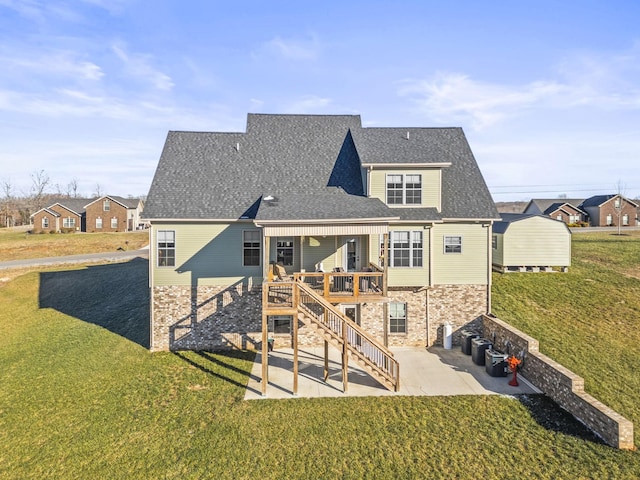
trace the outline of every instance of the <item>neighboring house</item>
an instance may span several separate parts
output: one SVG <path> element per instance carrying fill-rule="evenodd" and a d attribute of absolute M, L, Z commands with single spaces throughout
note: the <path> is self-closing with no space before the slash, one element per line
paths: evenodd
<path fill-rule="evenodd" d="M 337 339 L 336 325 L 343 325 L 351 353 L 358 358 L 377 346 L 432 345 L 441 341 L 443 324 L 450 323 L 454 330 L 479 320 L 480 315 L 490 310 L 491 222 L 500 218 L 461 128 L 363 128 L 358 115 L 266 115 L 248 114 L 246 133 L 169 132 L 146 202 L 144 216 L 150 223 L 151 350 L 239 348 L 266 348 L 267 334 L 277 345 L 322 344 L 324 338 Z"/>
<path fill-rule="evenodd" d="M 571 262 L 571 232 L 565 223 L 559 220 L 555 220 L 545 215 L 513 214 L 501 214 L 502 220 L 493 224 L 493 239 L 492 244 L 494 269 L 504 273 L 512 271 L 529 272 L 562 270 L 566 272 Z"/>
<path fill-rule="evenodd" d="M 523 213 L 533 215 L 545 215 L 557 220 L 559 220 L 569 225 L 575 225 L 588 221 L 588 214 L 578 206 L 585 200 L 581 199 L 532 199 L 524 209 Z"/>
<path fill-rule="evenodd" d="M 96 199 L 76 198 L 64 198 L 58 199 L 48 206 L 31 215 L 34 233 L 47 232 L 124 232 L 138 229 L 143 205 L 141 199 L 133 199 L 114 196 L 104 196 Z"/>
<path fill-rule="evenodd" d="M 117 196 L 106 195 L 98 198 L 85 205 L 86 219 L 86 231 L 91 233 L 100 232 L 123 232 L 136 230 L 138 227 L 143 206 L 141 199 L 124 198 Z"/>
<path fill-rule="evenodd" d="M 92 199 L 74 198 L 57 199 L 55 202 L 31 215 L 34 233 L 49 232 L 69 232 L 84 231 L 84 206 Z"/>
<path fill-rule="evenodd" d="M 635 226 L 637 223 L 637 211 L 639 206 L 637 203 L 618 194 L 610 194 L 608 195 L 597 195 L 584 200 L 580 206 L 581 209 L 588 213 L 590 225 L 595 227 L 602 226 Z"/>

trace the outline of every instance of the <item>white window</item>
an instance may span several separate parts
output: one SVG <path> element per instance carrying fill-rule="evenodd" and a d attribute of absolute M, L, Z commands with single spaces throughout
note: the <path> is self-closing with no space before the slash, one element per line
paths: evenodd
<path fill-rule="evenodd" d="M 48 217 L 43 217 L 42 220 L 42 228 L 49 228 L 49 221 Z"/>
<path fill-rule="evenodd" d="M 255 230 L 251 231 L 243 231 L 243 266 L 260 266 L 261 246 L 260 248 L 261 240 L 260 231 Z"/>
<path fill-rule="evenodd" d="M 422 183 L 420 174 L 388 174 L 386 177 L 386 184 L 387 204 L 392 205 L 420 205 L 422 202 Z"/>
<path fill-rule="evenodd" d="M 115 217 L 111 219 L 111 228 L 113 229 L 117 229 L 118 227 L 118 219 Z"/>
<path fill-rule="evenodd" d="M 75 228 L 75 220 L 77 220 L 73 217 L 67 217 L 63 219 L 63 227 L 66 228 Z"/>
<path fill-rule="evenodd" d="M 397 333 L 401 334 L 403 333 L 407 333 L 407 304 L 398 302 L 389 302 L 389 333 Z"/>
<path fill-rule="evenodd" d="M 563 219 L 561 214 L 558 214 L 556 218 L 557 220 L 562 221 Z"/>
<path fill-rule="evenodd" d="M 391 231 L 389 237 L 389 257 L 390 259 L 389 266 L 394 267 L 422 267 L 423 263 L 423 244 L 422 231 Z"/>
<path fill-rule="evenodd" d="M 579 215 L 570 215 L 569 218 L 569 223 L 575 224 L 579 222 L 580 220 Z"/>
<path fill-rule="evenodd" d="M 276 261 L 284 266 L 293 266 L 294 250 L 294 241 L 292 237 L 283 237 L 277 239 L 276 246 Z"/>
<path fill-rule="evenodd" d="M 103 224 L 102 219 L 101 217 L 97 217 L 96 220 L 96 229 L 102 229 Z"/>
<path fill-rule="evenodd" d="M 462 253 L 462 236 L 444 236 L 444 254 Z"/>
<path fill-rule="evenodd" d="M 621 200 L 620 197 L 617 197 L 614 201 L 614 208 L 620 208 L 621 204 Z"/>
<path fill-rule="evenodd" d="M 103 202 L 103 211 L 110 211 L 110 201 L 109 199 L 105 199 Z"/>
<path fill-rule="evenodd" d="M 157 238 L 158 262 L 158 266 L 162 267 L 165 266 L 175 266 L 175 260 L 176 254 L 175 231 L 169 230 L 159 230 Z"/>
<path fill-rule="evenodd" d="M 622 217 L 622 225 L 627 226 L 629 225 L 629 216 L 626 214 L 625 213 Z"/>
<path fill-rule="evenodd" d="M 611 214 L 608 214 L 606 217 L 606 225 L 609 225 L 607 226 L 613 225 L 613 218 Z"/>

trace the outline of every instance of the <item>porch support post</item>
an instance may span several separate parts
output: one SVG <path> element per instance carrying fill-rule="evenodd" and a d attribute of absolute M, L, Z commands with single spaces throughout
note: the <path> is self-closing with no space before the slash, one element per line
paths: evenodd
<path fill-rule="evenodd" d="M 298 378 L 299 374 L 298 355 L 298 320 L 297 315 L 293 315 L 292 321 L 293 325 L 292 333 L 293 339 L 293 395 L 297 397 L 298 389 Z M 300 293 L 297 285 L 294 282 L 293 286 L 294 304 L 297 307 L 299 304 L 299 299 Z"/>
<path fill-rule="evenodd" d="M 383 233 L 383 248 L 384 264 L 383 269 L 384 267 L 383 290 L 383 296 L 387 297 L 388 285 L 388 268 L 390 259 L 389 258 L 389 233 Z"/>
<path fill-rule="evenodd" d="M 329 375 L 329 361 L 328 357 L 329 353 L 329 344 L 327 340 L 325 338 L 324 343 L 324 364 L 323 377 L 325 382 L 327 382 Z"/>
<path fill-rule="evenodd" d="M 263 253 L 263 278 L 267 280 L 267 281 L 271 281 L 271 274 L 274 273 L 269 271 L 270 265 L 269 261 L 270 251 L 270 237 L 266 236 L 263 239 L 264 252 Z"/>
<path fill-rule="evenodd" d="M 348 392 L 348 349 L 347 328 L 347 324 L 343 319 L 342 322 L 342 370 L 343 388 L 343 392 L 346 393 Z"/>
<path fill-rule="evenodd" d="M 263 307 L 262 316 L 262 371 L 261 390 L 262 396 L 266 396 L 267 393 L 268 377 L 268 328 L 267 315 L 265 310 Z M 263 296 L 265 296 L 267 288 L 266 285 L 263 289 Z"/>

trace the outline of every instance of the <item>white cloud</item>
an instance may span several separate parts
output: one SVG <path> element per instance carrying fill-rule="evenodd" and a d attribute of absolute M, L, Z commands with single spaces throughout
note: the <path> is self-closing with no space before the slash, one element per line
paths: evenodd
<path fill-rule="evenodd" d="M 274 55 L 281 57 L 288 60 L 300 61 L 313 60 L 318 57 L 320 49 L 320 45 L 315 35 L 306 40 L 294 39 L 285 39 L 277 36 L 272 39 L 263 45 L 262 50 Z"/>
<path fill-rule="evenodd" d="M 330 105 L 332 101 L 330 98 L 322 97 L 314 95 L 308 95 L 297 100 L 285 107 L 284 112 L 287 113 L 298 114 L 317 113 L 321 110 Z"/>
<path fill-rule="evenodd" d="M 130 53 L 126 51 L 126 47 L 120 43 L 116 43 L 112 45 L 112 50 L 123 63 L 127 72 L 132 76 L 143 81 L 152 84 L 157 90 L 167 91 L 171 90 L 175 84 L 170 76 L 153 67 L 151 64 L 153 60 L 152 56 L 143 54 Z"/>
<path fill-rule="evenodd" d="M 14 73 L 33 74 L 53 75 L 67 77 L 75 79 L 96 80 L 100 80 L 104 75 L 102 68 L 93 62 L 77 58 L 77 54 L 66 51 L 49 51 L 44 54 L 22 50 L 20 56 L 12 55 L 4 55 L 0 57 L 0 61 L 6 70 L 10 70 Z"/>
<path fill-rule="evenodd" d="M 557 79 L 535 79 L 528 83 L 518 85 L 496 82 L 479 81 L 465 74 L 453 72 L 438 73 L 426 79 L 404 80 L 398 90 L 398 94 L 413 101 L 420 111 L 439 122 L 460 122 L 471 125 L 475 130 L 482 130 L 515 117 L 522 116 L 532 111 L 546 111 L 551 116 L 553 110 L 568 110 L 581 107 L 587 107 L 605 110 L 619 110 L 638 109 L 640 105 L 640 47 L 636 45 L 630 50 L 616 55 L 584 54 L 574 55 L 564 60 L 557 68 Z"/>

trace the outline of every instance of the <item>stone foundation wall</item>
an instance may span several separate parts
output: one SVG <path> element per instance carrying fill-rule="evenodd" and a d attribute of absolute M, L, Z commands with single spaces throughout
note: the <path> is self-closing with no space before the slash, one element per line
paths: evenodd
<path fill-rule="evenodd" d="M 437 285 L 430 288 L 427 295 L 429 307 L 428 314 L 428 322 L 429 326 L 427 346 L 443 345 L 443 327 L 447 322 L 452 326 L 453 336 L 453 345 L 460 345 L 460 330 L 468 328 L 481 329 L 481 317 L 489 311 L 488 299 L 488 285 Z"/>
<path fill-rule="evenodd" d="M 261 343 L 261 301 L 262 291 L 260 286 L 254 286 L 249 283 L 239 283 L 228 287 L 210 286 L 191 287 L 187 286 L 158 286 L 153 288 L 151 302 L 152 307 L 151 344 L 151 351 L 168 350 L 209 350 L 226 348 L 257 349 Z"/>
<path fill-rule="evenodd" d="M 486 316 L 482 316 L 483 336 L 493 342 L 495 349 L 524 358 L 521 370 L 523 376 L 602 438 L 608 445 L 622 449 L 635 449 L 633 429 L 633 423 L 588 394 L 584 390 L 584 379 L 548 357 L 539 352 L 539 344 L 537 340 L 523 333 L 498 318 Z"/>

